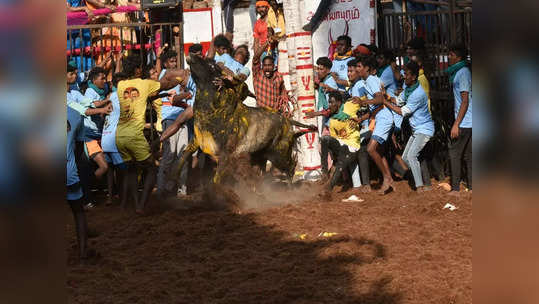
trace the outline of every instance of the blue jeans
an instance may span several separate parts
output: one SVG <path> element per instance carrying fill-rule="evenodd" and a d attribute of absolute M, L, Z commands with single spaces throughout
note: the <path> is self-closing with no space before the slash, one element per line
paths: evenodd
<path fill-rule="evenodd" d="M 423 182 L 421 170 L 420 163 L 418 159 L 418 155 L 425 146 L 431 137 L 427 135 L 419 133 L 415 133 L 411 135 L 408 141 L 404 151 L 402 157 L 404 161 L 410 169 L 414 178 L 416 188 L 423 186 Z"/>

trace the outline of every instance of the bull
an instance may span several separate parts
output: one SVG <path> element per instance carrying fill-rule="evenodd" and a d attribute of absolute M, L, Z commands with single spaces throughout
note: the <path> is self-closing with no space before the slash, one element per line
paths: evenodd
<path fill-rule="evenodd" d="M 213 184 L 220 184 L 232 169 L 237 168 L 242 164 L 257 165 L 264 168 L 267 160 L 271 161 L 274 166 L 287 175 L 290 181 L 294 174 L 297 158 L 292 156 L 298 138 L 306 133 L 316 131 L 317 127 L 302 124 L 264 108 L 253 108 L 245 106 L 242 101 L 250 94 L 245 82 L 234 83 L 227 80 L 223 81 L 221 68 L 211 59 L 206 59 L 196 56 L 191 56 L 186 59 L 190 65 L 191 75 L 197 86 L 197 91 L 193 108 L 194 116 L 194 137 L 185 150 L 174 173 L 177 177 L 187 159 L 199 148 L 213 159 L 217 164 L 213 180 Z M 293 125 L 302 128 L 302 131 L 294 131 Z"/>

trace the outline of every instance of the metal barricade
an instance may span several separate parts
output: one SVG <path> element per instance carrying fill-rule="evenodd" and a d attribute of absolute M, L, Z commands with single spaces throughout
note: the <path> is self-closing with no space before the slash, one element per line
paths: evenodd
<path fill-rule="evenodd" d="M 67 26 L 67 46 L 66 55 L 69 60 L 75 59 L 79 67 L 81 73 L 89 70 L 98 63 L 102 62 L 110 53 L 135 54 L 140 55 L 142 64 L 148 64 L 155 60 L 155 51 L 157 47 L 167 45 L 178 53 L 178 62 L 181 67 L 183 64 L 183 58 L 182 23 L 110 23 L 106 24 L 99 24 Z"/>

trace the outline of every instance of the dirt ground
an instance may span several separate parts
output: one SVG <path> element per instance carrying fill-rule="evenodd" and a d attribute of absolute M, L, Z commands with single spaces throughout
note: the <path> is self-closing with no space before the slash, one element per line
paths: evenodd
<path fill-rule="evenodd" d="M 239 213 L 233 208 L 218 208 L 208 204 L 201 195 L 193 195 L 187 200 L 153 202 L 150 213 L 142 217 L 116 206 L 100 205 L 88 213 L 88 226 L 98 234 L 89 240 L 90 247 L 97 250 L 99 256 L 84 264 L 78 262 L 73 221 L 66 207 L 66 214 L 69 218 L 66 230 L 68 258 L 67 286 L 70 303 L 374 303 L 472 303 L 472 198 L 467 193 L 459 198 L 448 197 L 444 190 L 437 188 L 431 192 L 420 194 L 411 191 L 406 183 L 399 181 L 394 192 L 382 197 L 375 193 L 360 194 L 353 191 L 335 192 L 330 202 L 319 197 L 320 185 L 304 184 L 292 190 L 274 190 L 273 200 L 251 197 Z M 352 194 L 356 194 L 364 202 L 341 202 Z M 459 207 L 454 211 L 442 208 L 447 202 Z M 326 238 L 321 232 L 337 233 Z"/>

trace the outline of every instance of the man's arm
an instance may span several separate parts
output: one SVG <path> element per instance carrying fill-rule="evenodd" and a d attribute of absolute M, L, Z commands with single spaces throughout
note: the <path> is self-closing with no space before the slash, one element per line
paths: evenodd
<path fill-rule="evenodd" d="M 162 142 L 169 138 L 176 133 L 185 122 L 193 117 L 193 108 L 189 106 L 189 107 L 184 110 L 176 119 L 173 124 L 163 131 L 160 141 Z"/>
<path fill-rule="evenodd" d="M 325 109 L 327 110 L 317 111 L 306 112 L 305 115 L 307 118 L 311 118 L 319 116 L 322 116 L 329 117 L 330 111 L 329 109 Z"/>
<path fill-rule="evenodd" d="M 383 104 L 384 100 L 383 95 L 381 92 L 378 92 L 374 94 L 374 98 L 369 100 L 361 100 L 360 103 L 364 105 L 374 105 Z"/>
<path fill-rule="evenodd" d="M 399 115 L 403 115 L 402 109 L 392 102 L 390 101 L 384 100 L 383 104 L 393 111 L 399 114 Z"/>
<path fill-rule="evenodd" d="M 391 68 L 395 79 L 398 83 L 401 80 L 402 76 L 400 73 L 400 70 L 399 70 L 397 65 L 395 61 L 391 62 Z"/>
<path fill-rule="evenodd" d="M 88 3 L 94 6 L 94 7 L 101 8 L 107 8 L 113 11 L 114 12 L 116 8 L 114 5 L 110 5 L 104 4 L 96 0 L 86 0 L 86 3 Z"/>
<path fill-rule="evenodd" d="M 216 51 L 215 50 L 214 42 L 215 36 L 211 41 L 206 57 L 207 58 L 209 58 L 214 59 Z"/>
<path fill-rule="evenodd" d="M 164 91 L 169 90 L 175 87 L 180 84 L 184 83 L 186 84 L 189 77 L 189 73 L 186 70 L 182 69 L 170 69 L 172 70 L 167 70 L 166 74 L 159 80 L 161 87 L 160 86 L 160 91 Z"/>
<path fill-rule="evenodd" d="M 451 132 L 451 138 L 457 138 L 459 135 L 459 127 L 466 113 L 469 106 L 469 92 L 465 91 L 464 91 L 459 94 L 461 94 L 462 102 L 459 109 L 456 120 L 455 121 L 452 127 Z"/>
<path fill-rule="evenodd" d="M 191 92 L 182 92 L 179 94 L 174 96 L 172 100 L 172 105 L 175 106 L 184 108 L 184 109 L 188 107 L 189 105 L 185 101 L 189 99 L 193 97 L 192 96 Z"/>
<path fill-rule="evenodd" d="M 347 87 L 349 86 L 349 81 L 344 79 L 340 79 L 338 75 L 334 72 L 331 72 L 331 75 L 334 79 L 337 84 L 340 85 Z"/>
<path fill-rule="evenodd" d="M 254 52 L 252 64 L 253 72 L 253 76 L 254 76 L 261 72 L 262 69 L 260 65 L 260 58 L 262 54 L 267 47 L 268 45 L 268 40 L 264 45 L 260 45 L 259 40 L 255 38 L 254 47 Z"/>
<path fill-rule="evenodd" d="M 87 6 L 73 7 L 68 3 L 67 4 L 67 11 L 70 12 L 79 12 L 83 11 L 87 14 L 89 19 L 93 19 L 94 15 L 92 11 Z"/>

